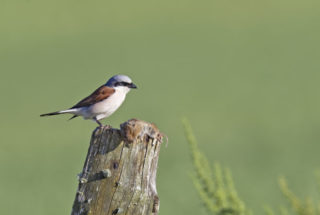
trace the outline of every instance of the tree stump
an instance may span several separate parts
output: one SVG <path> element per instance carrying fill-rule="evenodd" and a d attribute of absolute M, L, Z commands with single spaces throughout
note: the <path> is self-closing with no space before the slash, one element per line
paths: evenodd
<path fill-rule="evenodd" d="M 72 215 L 113 215 L 117 214 L 132 215 L 157 215 L 159 210 L 160 203 L 156 188 L 156 174 L 161 142 L 163 138 L 157 127 L 153 124 L 138 120 L 132 119 L 120 125 L 120 130 L 107 127 L 99 127 L 93 132 L 88 152 L 82 173 L 79 174 L 79 184 L 72 210 Z"/>

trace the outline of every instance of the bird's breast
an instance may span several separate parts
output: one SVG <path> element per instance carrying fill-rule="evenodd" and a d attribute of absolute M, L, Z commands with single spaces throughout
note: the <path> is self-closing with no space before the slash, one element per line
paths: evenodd
<path fill-rule="evenodd" d="M 106 99 L 97 103 L 93 105 L 89 108 L 91 113 L 95 115 L 99 114 L 103 114 L 107 115 L 104 117 L 106 117 L 110 115 L 118 109 L 123 102 L 125 98 L 126 95 L 120 92 L 115 92 L 115 93 Z"/>

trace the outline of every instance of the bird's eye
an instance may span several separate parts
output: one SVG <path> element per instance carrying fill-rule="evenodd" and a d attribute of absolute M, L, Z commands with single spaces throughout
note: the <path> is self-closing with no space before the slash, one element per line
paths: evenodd
<path fill-rule="evenodd" d="M 130 84 L 126 82 L 122 82 L 123 84 L 123 86 L 129 86 Z"/>
<path fill-rule="evenodd" d="M 114 86 L 126 86 L 131 85 L 129 83 L 125 82 L 118 82 L 114 84 L 116 85 Z"/>

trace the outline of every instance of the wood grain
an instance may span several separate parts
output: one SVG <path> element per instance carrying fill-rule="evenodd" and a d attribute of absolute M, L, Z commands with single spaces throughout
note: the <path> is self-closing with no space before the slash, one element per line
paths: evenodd
<path fill-rule="evenodd" d="M 117 214 L 132 215 L 157 215 L 159 210 L 160 202 L 156 188 L 156 177 L 158 161 L 162 136 L 157 127 L 153 124 L 138 120 L 133 119 L 121 124 L 120 129 L 114 129 L 106 127 L 98 128 L 93 132 L 86 160 L 81 174 L 79 174 L 79 184 L 72 210 L 72 215 L 113 215 Z"/>

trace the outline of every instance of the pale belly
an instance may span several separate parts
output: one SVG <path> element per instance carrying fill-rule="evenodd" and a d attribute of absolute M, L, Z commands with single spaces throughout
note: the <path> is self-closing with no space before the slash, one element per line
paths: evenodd
<path fill-rule="evenodd" d="M 115 112 L 121 105 L 123 102 L 125 98 L 125 94 L 120 93 L 116 93 L 114 94 L 105 100 L 102 101 L 90 106 L 91 107 L 87 107 L 81 111 L 82 113 L 81 115 L 86 119 L 93 119 L 95 116 L 97 120 L 99 120 L 105 118 L 109 116 Z"/>

